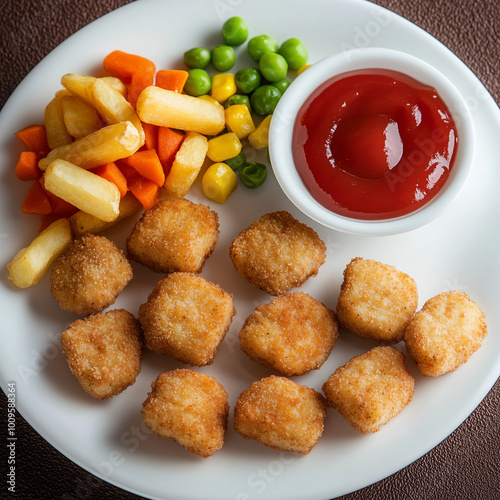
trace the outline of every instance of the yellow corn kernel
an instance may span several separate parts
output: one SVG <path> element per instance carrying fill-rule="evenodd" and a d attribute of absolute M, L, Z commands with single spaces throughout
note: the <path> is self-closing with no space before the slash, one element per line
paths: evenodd
<path fill-rule="evenodd" d="M 261 149 L 268 146 L 269 140 L 269 128 L 272 116 L 273 115 L 267 115 L 252 133 L 248 137 L 249 143 L 253 149 Z"/>
<path fill-rule="evenodd" d="M 202 188 L 206 197 L 218 203 L 224 203 L 237 186 L 237 178 L 235 172 L 227 164 L 218 162 L 211 165 L 206 171 L 202 179 Z"/>
<path fill-rule="evenodd" d="M 225 109 L 225 120 L 228 130 L 235 133 L 240 140 L 246 139 L 255 129 L 255 125 L 249 109 L 245 104 L 235 104 Z"/>
<path fill-rule="evenodd" d="M 306 64 L 297 69 L 296 76 L 298 76 L 311 66 L 311 64 Z"/>
<path fill-rule="evenodd" d="M 198 96 L 199 99 L 207 101 L 212 103 L 219 103 L 214 98 L 207 94 L 203 94 L 203 95 Z"/>
<path fill-rule="evenodd" d="M 237 90 L 235 82 L 235 75 L 230 73 L 220 73 L 212 76 L 211 98 L 212 97 L 222 104 L 230 97 L 235 94 Z"/>
<path fill-rule="evenodd" d="M 236 134 L 232 132 L 230 132 L 214 137 L 208 141 L 208 146 L 207 155 L 213 162 L 220 162 L 232 158 L 238 155 L 242 149 L 242 145 Z"/>

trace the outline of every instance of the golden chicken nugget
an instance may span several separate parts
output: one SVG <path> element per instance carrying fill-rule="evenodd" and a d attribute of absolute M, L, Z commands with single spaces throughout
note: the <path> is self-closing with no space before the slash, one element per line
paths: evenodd
<path fill-rule="evenodd" d="M 62 334 L 61 345 L 71 371 L 77 379 L 84 391 L 99 400 L 105 399 L 119 394 L 134 383 L 141 369 L 142 351 L 142 332 L 138 320 L 130 313 L 123 309 L 116 309 L 74 321 Z"/>
<path fill-rule="evenodd" d="M 160 374 L 151 385 L 151 390 L 143 404 L 142 411 L 143 421 L 159 437 L 168 438 L 178 443 L 190 452 L 205 458 L 211 456 L 223 446 L 229 411 L 228 395 L 223 386 L 212 377 L 189 369 L 179 369 Z"/>
<path fill-rule="evenodd" d="M 167 354 L 180 361 L 195 366 L 204 366 L 212 363 L 217 350 L 226 335 L 235 313 L 232 296 L 220 287 L 193 273 L 171 273 L 159 281 L 149 296 L 147 302 L 139 307 L 139 319 L 143 328 L 146 347 L 159 354 Z"/>
<path fill-rule="evenodd" d="M 51 286 L 51 293 L 62 309 L 80 315 L 96 314 L 114 303 L 116 299 L 132 278 L 133 274 L 132 268 L 124 254 L 113 242 L 103 236 L 99 236 L 92 234 L 86 234 L 74 240 L 67 249 L 55 262 L 50 276 Z"/>
<path fill-rule="evenodd" d="M 320 266 L 326 261 L 326 245 L 312 228 L 298 221 L 286 211 L 280 211 L 267 214 L 262 217 L 240 233 L 233 241 L 230 248 L 230 257 L 234 266 L 239 273 L 253 285 L 272 295 L 278 295 L 286 292 L 292 288 L 300 286 L 311 277 L 316 275 Z"/>
<path fill-rule="evenodd" d="M 323 432 L 326 409 L 324 398 L 319 392 L 284 377 L 273 375 L 252 383 L 249 388 L 243 391 L 238 398 L 234 412 L 234 428 L 236 432 L 246 439 L 252 439 L 268 447 L 283 451 L 296 452 L 307 455 L 317 443 Z"/>
<path fill-rule="evenodd" d="M 422 375 L 435 377 L 455 370 L 469 359 L 472 354 L 478 350 L 487 334 L 487 327 L 484 314 L 475 302 L 465 293 L 458 291 L 450 291 L 441 293 L 429 299 L 415 315 L 408 326 L 405 335 L 405 342 L 407 350 L 417 364 L 419 370 Z"/>
<path fill-rule="evenodd" d="M 201 272 L 205 262 L 214 250 L 219 234 L 218 214 L 207 206 L 195 203 L 182 198 L 173 200 L 169 199 L 162 200 L 150 209 L 146 210 L 133 228 L 126 242 L 128 258 L 160 273 L 183 272 Z"/>
<path fill-rule="evenodd" d="M 239 334 L 240 345 L 243 351 L 252 359 L 275 370 L 282 375 L 289 376 L 303 375 L 312 370 L 320 368 L 329 356 L 338 338 L 338 327 L 334 313 L 321 303 L 303 292 L 295 292 L 281 295 L 275 298 L 268 304 L 259 305 L 255 310 L 246 320 Z"/>
<path fill-rule="evenodd" d="M 389 346 L 374 347 L 368 352 L 354 357 L 343 366 L 339 367 L 329 378 L 322 388 L 326 396 L 327 406 L 334 408 L 357 430 L 363 433 L 374 433 L 396 416 L 409 404 L 413 397 L 414 389 L 414 380 L 407 368 L 403 354 L 394 348 Z"/>
<path fill-rule="evenodd" d="M 336 311 L 339 324 L 362 338 L 370 339 L 387 344 L 399 342 L 403 337 L 405 329 L 418 306 L 418 295 L 417 286 L 413 278 L 398 270 L 393 266 L 376 261 L 358 257 L 351 260 L 344 270 L 344 278 L 338 300 Z"/>

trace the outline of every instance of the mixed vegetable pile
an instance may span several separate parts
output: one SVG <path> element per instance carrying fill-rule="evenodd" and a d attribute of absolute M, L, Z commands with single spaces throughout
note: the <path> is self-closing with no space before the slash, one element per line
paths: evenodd
<path fill-rule="evenodd" d="M 44 125 L 31 125 L 15 133 L 28 149 L 20 154 L 14 173 L 20 180 L 33 182 L 21 207 L 24 213 L 42 216 L 40 231 L 52 231 L 51 224 L 60 221 L 55 227 L 63 231 L 60 248 L 44 249 L 29 278 L 16 279 L 14 263 L 30 256 L 24 248 L 9 265 L 10 279 L 18 286 L 29 286 L 38 280 L 71 237 L 102 230 L 123 218 L 153 206 L 163 196 L 184 197 L 203 168 L 201 183 L 204 194 L 216 203 L 224 203 L 240 182 L 246 188 L 254 189 L 262 185 L 267 178 L 267 165 L 246 159 L 245 148 L 260 150 L 267 147 L 270 121 L 277 103 L 290 84 L 290 70 L 298 74 L 307 68 L 308 50 L 300 40 L 291 37 L 280 45 L 272 36 L 260 35 L 249 39 L 249 30 L 244 20 L 236 16 L 224 22 L 221 32 L 222 43 L 212 48 L 194 47 L 184 53 L 185 69 L 158 69 L 152 61 L 139 55 L 116 50 L 106 56 L 102 63 L 105 77 L 68 73 L 61 78 L 62 87 L 45 108 Z M 231 72 L 236 63 L 236 48 L 247 42 L 247 53 L 255 63 L 255 67 L 247 67 Z"/>

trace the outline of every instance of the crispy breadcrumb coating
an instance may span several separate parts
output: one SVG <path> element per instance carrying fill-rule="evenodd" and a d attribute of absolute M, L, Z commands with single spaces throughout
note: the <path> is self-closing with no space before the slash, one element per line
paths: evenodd
<path fill-rule="evenodd" d="M 211 456 L 223 446 L 229 411 L 228 395 L 223 386 L 212 377 L 189 369 L 179 369 L 160 374 L 151 385 L 152 389 L 143 404 L 142 414 L 145 424 L 159 437 L 172 439 L 190 452 L 205 458 Z"/>
<path fill-rule="evenodd" d="M 134 383 L 141 369 L 142 351 L 142 332 L 138 320 L 129 312 L 123 309 L 116 309 L 74 321 L 62 334 L 61 345 L 71 371 L 75 376 L 85 392 L 98 399 L 105 399 L 119 394 Z"/>
<path fill-rule="evenodd" d="M 338 328 L 334 313 L 321 303 L 303 292 L 295 292 L 281 295 L 275 298 L 268 304 L 259 305 L 255 310 L 246 320 L 239 334 L 240 345 L 243 351 L 251 358 L 258 362 L 275 370 L 282 375 L 289 376 L 303 375 L 312 370 L 320 368 L 329 356 L 338 338 Z"/>
<path fill-rule="evenodd" d="M 344 277 L 336 309 L 337 319 L 340 325 L 361 337 L 388 344 L 398 342 L 403 338 L 405 329 L 418 306 L 418 295 L 417 286 L 413 278 L 391 266 L 377 261 L 357 257 L 351 260 L 344 270 Z"/>
<path fill-rule="evenodd" d="M 132 260 L 138 262 L 156 272 L 162 273 L 181 272 L 193 272 L 200 273 L 208 257 L 212 254 L 219 236 L 219 223 L 218 214 L 207 206 L 201 204 L 197 204 L 183 198 L 181 199 L 166 199 L 160 201 L 150 209 L 144 211 L 141 217 L 134 226 L 126 242 L 128 257 Z"/>
<path fill-rule="evenodd" d="M 465 293 L 458 291 L 451 291 L 439 294 L 429 299 L 415 315 L 408 326 L 405 335 L 405 342 L 408 352 L 416 362 L 418 368 L 422 375 L 435 377 L 453 371 L 469 360 L 470 356 L 480 348 L 487 333 L 487 327 L 484 314 L 475 302 Z"/>
<path fill-rule="evenodd" d="M 280 211 L 265 215 L 245 229 L 233 240 L 230 249 L 230 257 L 236 270 L 253 285 L 272 295 L 279 295 L 295 287 L 299 287 L 311 277 L 316 275 L 320 266 L 326 261 L 326 245 L 313 229 L 295 219 L 292 215 L 285 211 Z"/>
<path fill-rule="evenodd" d="M 111 241 L 103 236 L 91 234 L 86 234 L 74 240 L 67 249 L 55 262 L 50 276 L 51 284 L 51 293 L 62 309 L 80 315 L 96 314 L 114 303 L 118 296 L 133 277 L 132 267 L 122 251 Z"/>
<path fill-rule="evenodd" d="M 414 390 L 414 380 L 407 368 L 403 354 L 390 346 L 374 347 L 368 352 L 354 357 L 343 366 L 339 367 L 329 378 L 322 387 L 326 397 L 328 406 L 334 408 L 357 430 L 362 433 L 375 433 L 384 425 L 400 413 L 412 401 Z"/>
<path fill-rule="evenodd" d="M 317 443 L 323 432 L 326 409 L 324 398 L 319 392 L 284 377 L 271 375 L 253 383 L 245 390 L 238 397 L 234 412 L 234 430 L 246 439 L 252 439 L 268 447 L 283 451 L 296 452 L 307 455 Z"/>
<path fill-rule="evenodd" d="M 217 350 L 226 335 L 236 311 L 233 306 L 232 295 L 225 291 L 219 286 L 194 273 L 170 273 L 159 281 L 149 296 L 147 302 L 139 307 L 139 319 L 143 328 L 146 347 L 160 354 L 167 354 L 180 361 L 195 366 L 204 366 L 212 363 Z"/>

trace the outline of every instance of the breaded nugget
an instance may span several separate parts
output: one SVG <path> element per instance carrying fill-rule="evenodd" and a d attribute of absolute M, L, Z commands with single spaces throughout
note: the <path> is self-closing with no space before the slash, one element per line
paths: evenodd
<path fill-rule="evenodd" d="M 252 439 L 268 447 L 283 451 L 298 452 L 306 456 L 317 443 L 323 432 L 326 409 L 324 397 L 318 392 L 313 389 L 295 382 L 284 377 L 273 375 L 252 383 L 249 388 L 243 391 L 238 398 L 234 412 L 234 430 L 246 439 Z"/>
<path fill-rule="evenodd" d="M 356 257 L 346 267 L 336 310 L 338 321 L 340 325 L 361 337 L 388 344 L 398 342 L 403 338 L 404 332 L 418 305 L 418 295 L 417 286 L 413 278 L 391 266 L 377 261 Z"/>
<path fill-rule="evenodd" d="M 334 313 L 321 303 L 303 292 L 295 292 L 281 295 L 275 298 L 268 304 L 259 305 L 255 310 L 246 320 L 239 334 L 240 345 L 243 351 L 252 359 L 275 370 L 282 375 L 289 376 L 303 375 L 312 370 L 320 368 L 329 356 L 338 338 L 338 327 Z"/>
<path fill-rule="evenodd" d="M 455 370 L 469 359 L 472 354 L 478 350 L 487 334 L 487 327 L 484 314 L 475 302 L 465 293 L 458 291 L 451 291 L 439 294 L 429 299 L 415 315 L 408 326 L 405 335 L 405 342 L 407 350 L 417 364 L 419 370 L 422 375 L 435 377 Z"/>
<path fill-rule="evenodd" d="M 163 273 L 180 272 L 178 271 L 200 273 L 206 261 L 214 249 L 219 236 L 219 225 L 218 214 L 207 206 L 194 203 L 186 199 L 166 199 L 159 202 L 150 209 L 146 210 L 134 226 L 126 242 L 128 257 L 132 260 L 138 262 L 156 272 Z"/>
<path fill-rule="evenodd" d="M 139 307 L 139 319 L 144 331 L 145 343 L 148 348 L 159 354 L 167 354 L 180 361 L 195 366 L 204 366 L 212 363 L 216 352 L 228 330 L 235 312 L 231 295 L 219 286 L 208 281 L 195 273 L 170 273 L 159 281 L 149 296 L 147 302 Z"/>
<path fill-rule="evenodd" d="M 327 401 L 327 406 L 335 408 L 353 427 L 362 433 L 375 433 L 384 425 L 400 413 L 412 401 L 414 390 L 414 380 L 406 366 L 404 355 L 391 346 L 374 347 L 369 352 L 356 356 L 335 371 L 323 386 Z"/>
<path fill-rule="evenodd" d="M 142 351 L 142 334 L 139 322 L 131 313 L 123 309 L 117 309 L 76 320 L 62 333 L 61 345 L 71 371 L 75 376 L 85 392 L 98 399 L 106 399 L 118 394 L 134 383 L 141 369 Z"/>
<path fill-rule="evenodd" d="M 152 390 L 143 404 L 142 412 L 143 420 L 150 429 L 160 437 L 172 439 L 190 452 L 205 458 L 211 456 L 223 446 L 229 411 L 228 395 L 224 387 L 211 376 L 188 369 L 179 369 L 160 374 L 151 385 Z"/>
<path fill-rule="evenodd" d="M 86 234 L 74 240 L 63 254 L 56 261 L 50 275 L 51 285 L 51 293 L 62 309 L 80 315 L 96 314 L 114 303 L 118 296 L 132 278 L 133 274 L 132 268 L 124 254 L 114 243 L 105 237 L 92 234 Z"/>
<path fill-rule="evenodd" d="M 295 219 L 292 215 L 285 211 L 280 211 L 265 215 L 245 229 L 234 239 L 230 248 L 230 257 L 236 270 L 253 285 L 272 295 L 279 295 L 295 287 L 299 287 L 311 277 L 316 275 L 320 266 L 326 261 L 326 246 L 313 229 Z"/>

